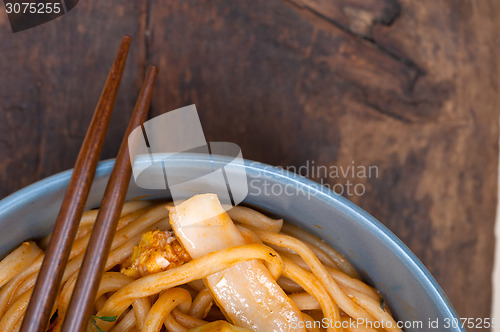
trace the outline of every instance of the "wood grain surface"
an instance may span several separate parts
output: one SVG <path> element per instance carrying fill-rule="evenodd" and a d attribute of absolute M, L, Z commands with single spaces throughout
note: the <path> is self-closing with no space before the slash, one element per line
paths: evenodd
<path fill-rule="evenodd" d="M 81 1 L 75 9 L 57 20 L 30 30 L 12 34 L 5 14 L 0 12 L 0 197 L 5 196 L 41 178 L 72 167 L 121 36 L 129 33 L 134 39 L 102 157 L 109 158 L 116 154 L 148 64 L 157 64 L 160 70 L 152 108 L 152 116 L 193 103 L 197 105 L 208 141 L 229 141 L 239 144 L 245 157 L 275 165 L 299 166 L 311 163 L 327 166 L 370 165 L 378 167 L 378 177 L 356 179 L 313 176 L 316 180 L 331 184 L 353 181 L 365 185 L 365 195 L 348 197 L 386 225 L 412 249 L 437 279 L 462 317 L 488 317 L 490 313 L 498 160 L 499 114 L 500 2 L 493 0 L 472 1 L 432 0 L 296 0 L 212 1 L 172 0 L 173 1 Z"/>

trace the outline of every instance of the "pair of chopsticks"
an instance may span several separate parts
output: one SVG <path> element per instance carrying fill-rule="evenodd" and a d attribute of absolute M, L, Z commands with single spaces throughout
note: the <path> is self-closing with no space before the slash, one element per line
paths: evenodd
<path fill-rule="evenodd" d="M 124 36 L 108 76 L 77 159 L 72 176 L 59 213 L 52 236 L 43 261 L 21 328 L 21 332 L 45 332 L 76 234 L 85 203 L 93 180 L 127 57 L 132 37 Z M 123 206 L 131 175 L 131 165 L 129 158 L 127 139 L 129 134 L 146 120 L 154 85 L 158 72 L 156 67 L 150 66 L 148 70 L 136 104 L 118 153 L 89 242 L 61 331 L 82 332 L 86 330 L 92 309 L 116 228 L 121 210 Z"/>

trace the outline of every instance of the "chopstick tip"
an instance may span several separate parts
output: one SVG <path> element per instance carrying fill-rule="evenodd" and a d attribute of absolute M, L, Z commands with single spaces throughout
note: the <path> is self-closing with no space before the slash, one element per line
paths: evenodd
<path fill-rule="evenodd" d="M 130 44 L 130 43 L 132 39 L 133 38 L 129 35 L 123 35 L 122 38 L 121 42 L 124 43 Z"/>
<path fill-rule="evenodd" d="M 147 71 L 147 75 L 150 74 L 154 74 L 156 75 L 159 71 L 158 67 L 154 65 L 149 65 Z"/>

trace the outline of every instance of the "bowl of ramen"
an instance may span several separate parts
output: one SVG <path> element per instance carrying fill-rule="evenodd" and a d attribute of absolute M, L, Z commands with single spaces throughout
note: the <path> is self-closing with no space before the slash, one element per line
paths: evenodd
<path fill-rule="evenodd" d="M 226 170 L 227 177 L 244 174 L 247 180 L 248 195 L 238 207 L 223 206 L 217 195 L 209 192 L 186 195 L 185 200 L 172 203 L 170 190 L 140 188 L 132 179 L 95 302 L 93 315 L 89 320 L 89 329 L 95 331 L 419 331 L 462 331 L 460 320 L 438 284 L 412 252 L 383 225 L 354 204 L 316 183 L 276 167 L 246 160 L 238 166 Z M 0 331 L 14 331 L 19 329 L 43 257 L 43 253 L 71 175 L 71 170 L 44 179 L 0 200 L 0 256 Z M 110 160 L 99 163 L 94 181 L 65 272 L 48 331 L 60 330 L 88 240 L 114 161 Z M 228 162 L 227 158 L 182 154 L 152 165 L 183 182 L 186 172 L 210 173 L 216 167 L 223 168 Z"/>

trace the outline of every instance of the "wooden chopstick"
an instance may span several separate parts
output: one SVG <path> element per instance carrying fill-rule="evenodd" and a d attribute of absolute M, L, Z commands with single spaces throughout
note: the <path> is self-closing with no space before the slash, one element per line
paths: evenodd
<path fill-rule="evenodd" d="M 119 48 L 103 89 L 92 119 L 79 153 L 70 181 L 69 186 L 66 193 L 41 267 L 20 331 L 25 332 L 45 332 L 64 271 L 91 186 L 103 144 L 127 57 L 131 41 L 131 36 L 123 36 Z"/>
<path fill-rule="evenodd" d="M 82 332 L 86 331 L 96 295 L 109 253 L 118 222 L 120 213 L 124 203 L 132 171 L 128 148 L 128 135 L 145 121 L 148 111 L 154 85 L 158 71 L 157 67 L 149 66 L 146 77 L 133 113 L 116 159 L 115 164 L 106 188 L 102 203 L 93 228 L 85 255 L 64 320 L 61 331 Z"/>

